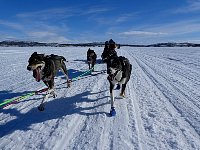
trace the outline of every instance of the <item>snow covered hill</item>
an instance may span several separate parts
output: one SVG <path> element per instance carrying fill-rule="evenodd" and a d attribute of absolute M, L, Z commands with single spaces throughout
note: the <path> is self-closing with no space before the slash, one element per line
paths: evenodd
<path fill-rule="evenodd" d="M 165 150 L 169 149 L 184 150 L 200 150 L 200 52 L 199 48 L 141 48 L 121 47 L 121 49 L 117 49 L 118 54 L 127 57 L 133 65 L 133 70 L 131 79 L 126 90 L 126 98 L 122 99 L 118 96 L 120 91 L 115 90 L 116 100 L 116 107 L 117 115 L 114 117 L 109 117 L 110 105 L 109 88 L 106 73 L 102 73 L 106 68 L 105 64 L 97 64 L 94 72 L 90 75 L 86 75 L 73 82 L 71 88 L 66 88 L 65 79 L 60 72 L 56 78 L 56 85 L 57 99 L 50 98 L 46 104 L 43 112 L 38 111 L 37 107 L 41 102 L 43 95 L 42 93 L 29 97 L 6 107 L 0 110 L 0 149 L 5 150 L 29 150 L 33 149 L 62 150 L 69 150 L 73 149 L 78 150 L 110 150 Z M 65 48 L 41 47 L 29 47 L 25 48 L 13 47 L 6 48 L 0 47 L 0 104 L 7 99 L 24 95 L 31 92 L 41 89 L 45 87 L 42 82 L 36 82 L 32 76 L 32 73 L 26 70 L 28 59 L 33 52 L 62 55 L 68 60 L 67 65 L 69 72 L 70 78 L 75 78 L 85 72 L 88 68 L 86 61 L 86 52 L 89 47 L 69 47 Z M 100 62 L 100 56 L 103 50 L 103 47 L 93 47 L 98 56 L 98 62 Z"/>

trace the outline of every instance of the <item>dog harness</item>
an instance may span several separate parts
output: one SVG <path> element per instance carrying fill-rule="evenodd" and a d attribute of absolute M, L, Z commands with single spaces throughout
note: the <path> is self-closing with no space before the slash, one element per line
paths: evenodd
<path fill-rule="evenodd" d="M 122 70 L 121 68 L 122 72 L 122 78 L 126 78 L 126 72 L 125 74 L 126 70 L 125 67 L 126 69 L 126 65 L 127 59 L 125 57 L 121 56 L 120 55 L 119 59 L 122 65 Z"/>
<path fill-rule="evenodd" d="M 116 80 L 116 78 L 115 78 L 117 75 L 119 71 L 118 70 L 113 74 L 111 74 L 106 78 L 111 81 Z M 118 79 L 117 81 L 119 82 Z"/>
<path fill-rule="evenodd" d="M 54 61 L 51 60 L 47 58 L 45 61 L 45 66 L 42 72 L 43 78 L 42 76 L 42 80 L 48 80 L 52 79 L 54 72 L 51 71 L 54 70 L 55 70 L 55 66 Z"/>
<path fill-rule="evenodd" d="M 125 82 L 122 80 L 126 78 L 126 71 L 125 66 L 126 68 L 126 63 L 125 62 L 127 61 L 125 57 L 120 56 L 119 59 L 121 63 L 122 67 L 113 74 L 110 75 L 106 78 L 111 81 L 117 80 L 115 81 L 120 82 Z M 117 78 L 118 73 L 119 73 L 122 72 L 122 75 L 120 80 L 118 79 Z"/>

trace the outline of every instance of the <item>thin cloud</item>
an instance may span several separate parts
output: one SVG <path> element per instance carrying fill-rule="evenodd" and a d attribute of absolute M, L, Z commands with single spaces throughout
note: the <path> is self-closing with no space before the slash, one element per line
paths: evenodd
<path fill-rule="evenodd" d="M 141 36 L 160 36 L 164 37 L 175 36 L 185 35 L 183 34 L 199 33 L 200 31 L 200 21 L 194 19 L 192 20 L 188 20 L 175 22 L 171 23 L 160 24 L 148 25 L 140 26 L 136 26 L 132 27 L 136 30 L 128 29 L 130 30 L 122 32 L 118 33 L 121 35 L 128 36 L 136 36 L 134 35 Z"/>
<path fill-rule="evenodd" d="M 112 9 L 104 8 L 106 7 L 97 6 L 93 6 L 95 7 L 91 7 L 83 11 L 82 10 L 82 14 L 86 15 L 87 14 L 97 14 L 107 12 L 111 10 Z"/>
<path fill-rule="evenodd" d="M 55 8 L 53 9 L 49 9 L 38 11 L 32 12 L 20 13 L 16 15 L 19 18 L 32 18 L 30 19 L 37 18 L 39 20 L 46 20 L 54 18 L 61 19 L 71 17 L 75 15 L 78 15 L 79 13 L 79 11 L 77 9 L 73 8 Z"/>
<path fill-rule="evenodd" d="M 57 33 L 52 33 L 45 31 L 38 31 L 36 32 L 32 32 L 28 33 L 29 36 L 34 37 L 41 37 L 44 38 L 42 37 L 55 36 L 56 34 Z"/>
<path fill-rule="evenodd" d="M 14 36 L 6 34 L 2 32 L 0 32 L 0 41 L 9 40 L 15 40 L 18 39 Z"/>
<path fill-rule="evenodd" d="M 200 0 L 190 0 L 189 2 L 188 0 L 188 5 L 177 9 L 173 12 L 175 13 L 183 13 L 196 12 L 200 12 Z"/>
<path fill-rule="evenodd" d="M 35 39 L 36 41 L 47 42 L 54 42 L 63 43 L 70 42 L 72 41 L 63 36 L 53 32 L 45 31 L 34 31 L 36 32 L 31 32 L 27 33 L 28 37 L 31 39 Z"/>
<path fill-rule="evenodd" d="M 107 25 L 111 26 L 119 24 L 125 22 L 129 22 L 130 20 L 131 19 L 132 19 L 134 15 L 132 14 L 123 14 L 125 15 L 115 16 L 109 17 L 111 16 L 97 17 L 96 16 L 91 18 L 96 22 L 101 25 Z"/>
<path fill-rule="evenodd" d="M 69 30 L 69 29 L 66 24 L 63 23 L 57 24 L 57 26 L 48 25 L 50 24 L 48 22 L 40 21 L 35 21 L 30 24 L 29 21 L 17 21 L 21 23 L 19 23 L 11 22 L 3 20 L 0 20 L 0 25 L 6 26 L 9 30 L 2 31 L 2 34 L 0 35 L 4 35 L 4 38 L 7 39 L 13 39 L 28 40 L 32 40 L 46 42 L 58 42 L 60 43 L 68 41 L 68 42 L 72 40 L 70 40 L 64 36 L 63 36 L 65 33 L 66 35 Z M 16 33 L 21 36 L 15 37 Z M 6 37 L 5 35 L 6 33 Z"/>
<path fill-rule="evenodd" d="M 195 33 L 200 32 L 200 22 L 197 20 L 187 20 L 185 21 L 181 21 L 173 23 L 163 24 L 164 25 L 159 25 L 152 27 L 149 28 L 149 30 L 154 31 L 161 31 L 165 33 L 168 33 L 168 35 L 179 35 L 191 33 Z"/>
<path fill-rule="evenodd" d="M 32 18 L 30 19 L 37 18 L 39 20 L 46 20 L 54 18 L 57 19 L 62 19 L 72 17 L 86 15 L 88 15 L 93 14 L 91 15 L 102 13 L 109 11 L 109 9 L 96 6 L 87 8 L 88 9 L 79 8 L 79 6 L 75 6 L 77 7 L 73 7 L 57 8 L 49 9 L 38 11 L 32 12 L 20 13 L 16 15 L 19 18 Z"/>
<path fill-rule="evenodd" d="M 120 16 L 114 21 L 118 23 L 119 23 L 128 21 L 134 17 L 136 15 L 134 14 L 124 14 Z"/>
<path fill-rule="evenodd" d="M 119 33 L 120 36 L 117 36 L 117 32 L 107 32 L 107 35 L 120 38 L 121 41 L 125 41 L 125 43 L 134 43 L 133 41 L 137 40 L 139 41 L 143 41 L 143 43 L 148 43 L 148 44 L 152 43 L 172 41 L 177 42 L 181 40 L 182 41 L 189 41 L 193 40 L 194 41 L 199 39 L 196 37 L 194 37 L 194 33 L 195 35 L 199 33 L 200 33 L 200 21 L 199 21 L 195 19 L 194 20 L 190 20 L 175 22 L 173 23 L 152 25 L 140 26 L 134 27 L 134 29 L 138 29 L 136 30 L 131 30 Z M 143 29 L 142 30 L 138 30 L 139 29 Z M 190 36 L 193 35 L 193 37 Z"/>
<path fill-rule="evenodd" d="M 13 22 L 6 21 L 4 20 L 0 20 L 0 25 L 2 25 L 13 29 L 22 30 L 23 28 L 23 26 L 21 24 Z"/>
<path fill-rule="evenodd" d="M 120 35 L 129 36 L 136 36 L 134 35 L 141 36 L 154 36 L 161 35 L 165 35 L 168 33 L 157 32 L 153 32 L 139 31 L 128 31 L 119 33 Z"/>

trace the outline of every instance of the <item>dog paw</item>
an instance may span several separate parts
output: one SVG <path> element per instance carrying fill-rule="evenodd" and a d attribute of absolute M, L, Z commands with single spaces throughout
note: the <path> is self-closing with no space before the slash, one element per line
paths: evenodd
<path fill-rule="evenodd" d="M 119 90 L 121 87 L 119 83 L 116 88 L 116 90 Z"/>
<path fill-rule="evenodd" d="M 115 108 L 113 107 L 111 107 L 110 114 L 110 116 L 115 116 L 116 114 Z"/>
<path fill-rule="evenodd" d="M 71 82 L 67 82 L 67 88 L 70 88 L 71 86 Z"/>
<path fill-rule="evenodd" d="M 120 97 L 121 97 L 125 98 L 125 94 L 124 93 L 120 93 Z"/>
<path fill-rule="evenodd" d="M 53 98 L 56 98 L 58 96 L 55 94 L 54 93 Z"/>
<path fill-rule="evenodd" d="M 44 105 L 40 104 L 42 105 L 38 106 L 38 110 L 40 111 L 44 111 Z"/>

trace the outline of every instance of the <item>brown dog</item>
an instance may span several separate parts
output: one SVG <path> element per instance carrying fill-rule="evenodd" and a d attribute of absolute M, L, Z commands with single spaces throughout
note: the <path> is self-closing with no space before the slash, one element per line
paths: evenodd
<path fill-rule="evenodd" d="M 96 64 L 96 60 L 97 56 L 94 50 L 92 50 L 89 48 L 87 52 L 87 60 L 89 67 L 90 70 L 91 68 L 93 72 L 94 70 L 94 65 Z"/>

